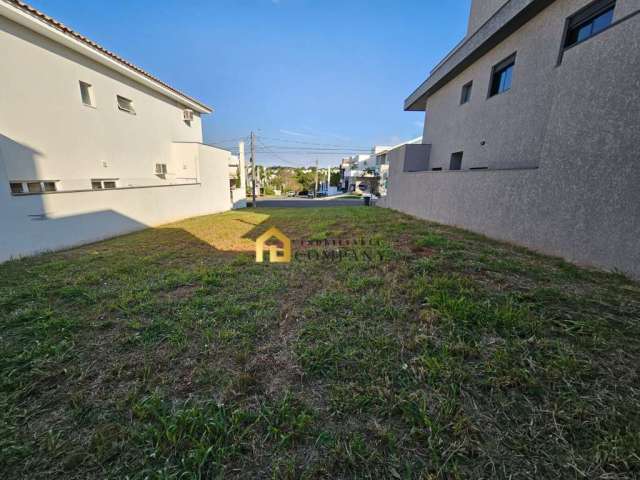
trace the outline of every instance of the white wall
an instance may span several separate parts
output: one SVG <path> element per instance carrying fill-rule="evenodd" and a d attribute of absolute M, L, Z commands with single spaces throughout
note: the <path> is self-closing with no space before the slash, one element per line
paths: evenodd
<path fill-rule="evenodd" d="M 201 183 L 194 184 L 128 188 L 112 190 L 49 193 L 45 194 L 16 196 L 10 194 L 4 172 L 0 171 L 0 222 L 4 227 L 0 236 L 0 261 L 48 250 L 55 250 L 91 242 L 184 218 L 229 210 L 231 205 L 228 175 L 229 152 L 197 144 L 192 147 L 199 151 L 198 169 Z"/>

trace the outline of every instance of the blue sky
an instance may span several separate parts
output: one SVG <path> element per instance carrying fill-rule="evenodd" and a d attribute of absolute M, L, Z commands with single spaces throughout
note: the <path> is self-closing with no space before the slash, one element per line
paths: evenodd
<path fill-rule="evenodd" d="M 421 135 L 424 113 L 403 111 L 403 101 L 426 77 L 429 70 L 464 36 L 470 0 L 134 0 L 95 0 L 80 2 L 69 0 L 30 0 L 32 5 L 152 73 L 164 81 L 214 107 L 215 112 L 204 120 L 205 142 L 230 146 L 254 129 L 260 138 L 258 160 L 262 164 L 311 164 L 317 157 L 321 166 L 337 165 L 344 152 L 308 152 L 312 148 L 334 145 L 347 150 L 394 143 Z"/>

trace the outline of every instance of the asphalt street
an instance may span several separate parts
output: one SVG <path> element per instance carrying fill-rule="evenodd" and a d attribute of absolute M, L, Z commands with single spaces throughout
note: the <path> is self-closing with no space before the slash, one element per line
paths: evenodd
<path fill-rule="evenodd" d="M 351 206 L 359 206 L 364 205 L 364 201 L 361 199 L 335 198 L 336 199 L 324 198 L 313 199 L 303 198 L 297 198 L 264 199 L 257 199 L 257 207 L 275 207 L 292 208 L 309 207 L 313 208 L 324 207 Z"/>

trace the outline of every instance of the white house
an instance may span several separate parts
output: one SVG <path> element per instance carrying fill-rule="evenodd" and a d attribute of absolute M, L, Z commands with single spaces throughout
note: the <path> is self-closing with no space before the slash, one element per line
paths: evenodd
<path fill-rule="evenodd" d="M 386 196 L 387 189 L 389 166 L 387 159 L 387 153 L 404 145 L 410 144 L 421 143 L 423 137 L 419 137 L 399 144 L 394 146 L 373 146 L 369 155 L 360 154 L 344 158 L 341 163 L 341 189 L 346 192 L 373 193 Z"/>
<path fill-rule="evenodd" d="M 0 57 L 4 61 L 0 84 L 0 218 L 5 226 L 0 235 L 0 260 L 41 251 L 68 247 L 187 217 L 227 210 L 239 201 L 232 202 L 229 181 L 230 152 L 202 144 L 201 115 L 212 113 L 211 107 L 177 90 L 62 24 L 18 0 L 0 0 Z"/>
<path fill-rule="evenodd" d="M 422 144 L 422 137 L 418 137 L 391 147 L 381 147 L 377 149 L 374 149 L 375 162 L 376 170 L 378 173 L 380 178 L 379 185 L 379 193 L 381 197 L 386 196 L 389 182 L 389 152 L 399 148 L 405 145 Z"/>
<path fill-rule="evenodd" d="M 363 172 L 367 167 L 368 163 L 370 160 L 370 155 L 360 154 L 356 154 L 342 159 L 340 168 L 341 172 L 341 189 L 346 192 L 351 192 L 355 191 L 356 185 L 356 179 L 363 176 Z"/>

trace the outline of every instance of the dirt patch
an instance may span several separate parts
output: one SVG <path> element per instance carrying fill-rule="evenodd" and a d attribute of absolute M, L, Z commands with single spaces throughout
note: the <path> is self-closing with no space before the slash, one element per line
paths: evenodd
<path fill-rule="evenodd" d="M 163 298 L 170 301 L 178 301 L 190 298 L 194 295 L 196 291 L 199 287 L 194 285 L 184 285 L 176 288 L 168 292 L 163 292 L 162 297 Z"/>
<path fill-rule="evenodd" d="M 413 254 L 422 257 L 430 257 L 434 255 L 435 255 L 435 251 L 431 248 L 427 247 L 416 246 L 412 246 L 410 249 Z"/>

